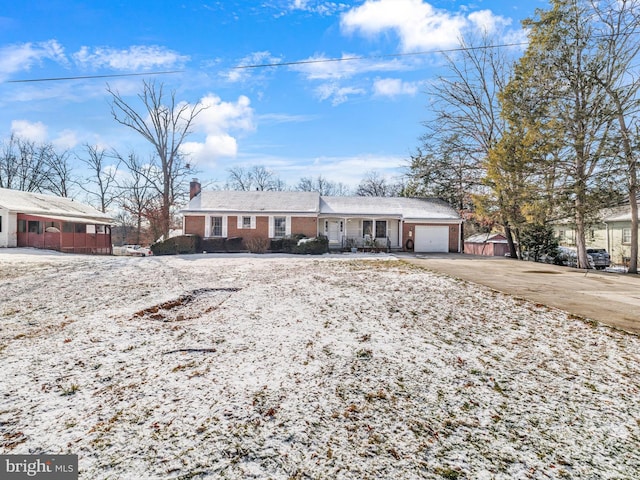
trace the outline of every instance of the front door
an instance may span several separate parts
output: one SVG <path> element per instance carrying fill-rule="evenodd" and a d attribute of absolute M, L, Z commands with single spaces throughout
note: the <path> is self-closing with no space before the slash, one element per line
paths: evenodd
<path fill-rule="evenodd" d="M 340 230 L 340 220 L 328 220 L 327 236 L 330 243 L 334 244 L 341 243 Z"/>

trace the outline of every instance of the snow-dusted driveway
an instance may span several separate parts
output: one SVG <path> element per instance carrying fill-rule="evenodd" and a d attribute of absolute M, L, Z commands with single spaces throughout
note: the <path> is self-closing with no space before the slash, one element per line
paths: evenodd
<path fill-rule="evenodd" d="M 194 256 L 145 258 L 71 256 L 0 251 L 0 453 L 78 453 L 82 479 L 228 478 L 479 479 L 543 478 L 636 479 L 640 473 L 640 338 L 570 318 L 566 314 L 382 257 L 371 260 L 336 260 L 332 257 Z"/>

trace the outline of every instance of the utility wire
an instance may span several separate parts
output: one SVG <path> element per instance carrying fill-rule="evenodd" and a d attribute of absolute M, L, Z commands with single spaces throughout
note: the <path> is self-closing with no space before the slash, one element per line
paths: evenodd
<path fill-rule="evenodd" d="M 526 42 L 516 43 L 491 45 L 470 47 L 459 47 L 447 49 L 441 49 L 426 51 L 392 54 L 365 56 L 359 56 L 336 58 L 326 58 L 274 63 L 242 65 L 231 67 L 231 69 L 249 69 L 273 67 L 289 66 L 310 64 L 329 63 L 374 59 L 393 58 L 428 55 L 438 53 L 450 53 L 464 51 L 521 46 L 526 44 Z M 183 73 L 183 70 L 169 71 L 138 73 L 95 75 L 83 76 L 59 77 L 9 80 L 5 83 L 25 83 L 89 79 L 109 78 L 154 75 Z"/>
<path fill-rule="evenodd" d="M 404 53 L 367 56 L 360 56 L 336 58 L 317 59 L 287 62 L 248 65 L 231 67 L 234 69 L 245 69 L 271 67 L 288 66 L 307 64 L 324 63 L 350 61 L 387 58 L 428 55 L 438 53 L 450 53 L 463 51 L 480 50 L 494 48 L 499 48 L 512 47 L 526 45 L 527 41 L 518 43 L 501 44 L 469 47 L 460 47 L 445 49 Z"/>
<path fill-rule="evenodd" d="M 365 56 L 359 56 L 336 58 L 325 58 L 285 62 L 244 65 L 240 65 L 231 67 L 232 70 L 237 69 L 251 69 L 301 65 L 312 64 L 344 62 L 351 61 L 375 59 L 396 58 L 414 56 L 430 55 L 440 53 L 452 53 L 465 51 L 482 50 L 497 48 L 517 47 L 527 45 L 529 42 L 515 42 L 513 43 L 498 44 L 475 46 L 466 46 L 444 49 L 437 49 L 425 51 L 402 53 Z M 86 76 L 61 77 L 9 80 L 5 83 L 22 83 L 73 80 L 124 77 L 183 73 L 183 70 L 169 71 L 138 73 L 98 75 Z M 603 38 L 611 35 L 606 34 L 601 35 L 594 35 L 595 38 Z"/>
<path fill-rule="evenodd" d="M 26 83 L 35 82 L 58 81 L 70 80 L 91 79 L 105 78 L 126 77 L 136 76 L 155 75 L 168 74 L 183 73 L 182 69 L 177 71 L 171 71 L 153 72 L 139 73 L 117 74 L 94 75 L 86 76 L 60 77 L 29 79 L 8 80 L 6 83 Z"/>

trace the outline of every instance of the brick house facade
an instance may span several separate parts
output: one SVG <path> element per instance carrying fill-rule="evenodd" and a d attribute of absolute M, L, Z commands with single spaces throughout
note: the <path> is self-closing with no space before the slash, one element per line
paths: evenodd
<path fill-rule="evenodd" d="M 462 220 L 455 210 L 440 200 L 430 199 L 386 197 L 325 197 L 316 192 L 230 191 L 201 191 L 199 184 L 195 180 L 190 187 L 191 197 L 188 207 L 183 210 L 183 230 L 185 234 L 194 234 L 206 238 L 241 238 L 245 241 L 256 238 L 273 239 L 302 235 L 310 238 L 322 235 L 328 237 L 330 248 L 360 247 L 365 248 L 372 246 L 385 247 L 394 250 L 460 252 L 462 248 L 461 238 Z"/>

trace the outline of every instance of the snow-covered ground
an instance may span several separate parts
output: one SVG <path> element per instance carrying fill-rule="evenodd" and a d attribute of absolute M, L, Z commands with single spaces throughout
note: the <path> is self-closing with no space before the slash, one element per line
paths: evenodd
<path fill-rule="evenodd" d="M 288 479 L 411 479 L 415 478 L 506 479 L 548 478 L 635 479 L 640 477 L 640 338 L 477 286 L 425 271 L 385 256 L 353 257 L 188 256 L 144 258 L 79 256 L 5 249 L 0 252 L 0 453 L 78 454 L 81 479 L 229 478 Z"/>

